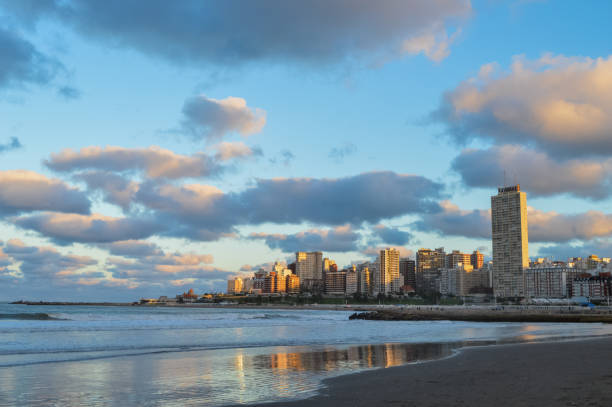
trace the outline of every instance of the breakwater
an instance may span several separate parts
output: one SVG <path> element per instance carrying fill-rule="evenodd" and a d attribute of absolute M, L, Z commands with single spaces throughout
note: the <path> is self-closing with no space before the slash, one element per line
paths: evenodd
<path fill-rule="evenodd" d="M 438 320 L 484 322 L 522 322 L 526 323 L 547 322 L 574 323 L 612 323 L 612 313 L 606 310 L 605 312 L 592 310 L 571 310 L 553 309 L 555 310 L 533 308 L 504 310 L 504 308 L 494 309 L 447 307 L 443 308 L 431 307 L 414 307 L 402 309 L 386 309 L 362 312 L 357 312 L 351 315 L 348 319 L 399 321 L 433 321 Z"/>

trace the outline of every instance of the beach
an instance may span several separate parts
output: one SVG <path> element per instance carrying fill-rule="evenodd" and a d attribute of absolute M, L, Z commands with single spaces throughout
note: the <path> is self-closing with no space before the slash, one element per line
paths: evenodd
<path fill-rule="evenodd" d="M 564 350 L 562 340 L 612 337 L 612 324 L 592 323 L 540 323 L 449 321 L 388 321 L 348 320 L 354 310 L 276 309 L 262 307 L 251 309 L 184 307 L 29 306 L 0 303 L 0 406 L 28 405 L 97 406 L 156 405 L 214 406 L 307 403 L 302 405 L 355 405 L 355 396 L 366 405 L 380 405 L 387 400 L 401 405 L 412 401 L 434 405 L 437 396 L 458 394 L 479 389 L 482 381 L 498 379 L 482 388 L 494 390 L 496 382 L 504 389 L 505 369 L 514 383 L 519 383 L 523 376 L 542 381 L 550 374 L 574 375 L 574 365 L 609 361 L 608 349 L 587 347 Z M 540 348 L 547 352 L 530 354 L 525 357 L 510 356 L 505 361 L 509 343 L 536 342 L 543 344 L 523 345 L 526 350 Z M 589 369 L 582 369 L 575 378 L 589 378 Z M 575 361 L 562 365 L 564 355 L 575 355 Z M 460 405 L 454 400 L 443 405 Z"/>
<path fill-rule="evenodd" d="M 612 338 L 604 338 L 545 343 L 533 343 L 464 348 L 456 356 L 433 361 L 358 373 L 325 380 L 325 388 L 315 397 L 299 401 L 268 404 L 268 406 L 317 407 L 336 406 L 424 406 L 537 406 L 541 407 L 574 406 L 612 406 Z"/>

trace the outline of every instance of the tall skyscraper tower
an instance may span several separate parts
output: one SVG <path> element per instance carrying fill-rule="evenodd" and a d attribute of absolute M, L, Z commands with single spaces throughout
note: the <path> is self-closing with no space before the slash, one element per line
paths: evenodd
<path fill-rule="evenodd" d="M 378 269 L 376 285 L 377 292 L 385 294 L 395 292 L 399 292 L 403 282 L 399 272 L 399 265 L 400 259 L 398 250 L 393 248 L 389 248 L 380 251 L 379 258 L 379 269 Z"/>
<path fill-rule="evenodd" d="M 498 188 L 498 194 L 491 197 L 492 221 L 493 274 L 494 284 L 494 294 L 498 297 L 521 297 L 525 295 L 524 284 L 524 269 L 529 267 L 528 248 L 528 232 L 526 198 L 526 194 L 520 191 L 520 185 Z"/>

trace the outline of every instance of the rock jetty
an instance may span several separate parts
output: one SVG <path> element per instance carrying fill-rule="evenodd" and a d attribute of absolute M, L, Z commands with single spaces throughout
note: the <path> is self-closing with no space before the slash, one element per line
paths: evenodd
<path fill-rule="evenodd" d="M 497 309 L 485 309 L 481 308 L 475 309 L 455 307 L 438 308 L 434 307 L 422 307 L 393 310 L 387 309 L 364 312 L 357 312 L 349 316 L 350 319 L 397 321 L 434 321 L 439 320 L 485 322 L 531 322 L 535 323 L 548 322 L 579 323 L 612 323 L 612 312 L 607 310 L 603 312 L 588 310 L 554 310 L 531 308 L 520 310 L 515 309 L 507 310 L 501 308 Z"/>

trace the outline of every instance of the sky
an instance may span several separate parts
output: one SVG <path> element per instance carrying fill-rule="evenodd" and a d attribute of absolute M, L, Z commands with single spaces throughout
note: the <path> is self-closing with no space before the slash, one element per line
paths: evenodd
<path fill-rule="evenodd" d="M 612 256 L 612 26 L 612 5 L 606 1 L 536 1 L 398 0 L 222 1 L 107 0 L 0 0 L 0 301 L 19 300 L 127 301 L 180 293 L 192 288 L 199 292 L 224 291 L 227 279 L 294 258 L 295 250 L 322 251 L 341 266 L 372 259 L 380 248 L 397 247 L 409 258 L 421 247 L 490 252 L 490 197 L 500 185 L 519 183 L 528 196 L 529 257 Z"/>

